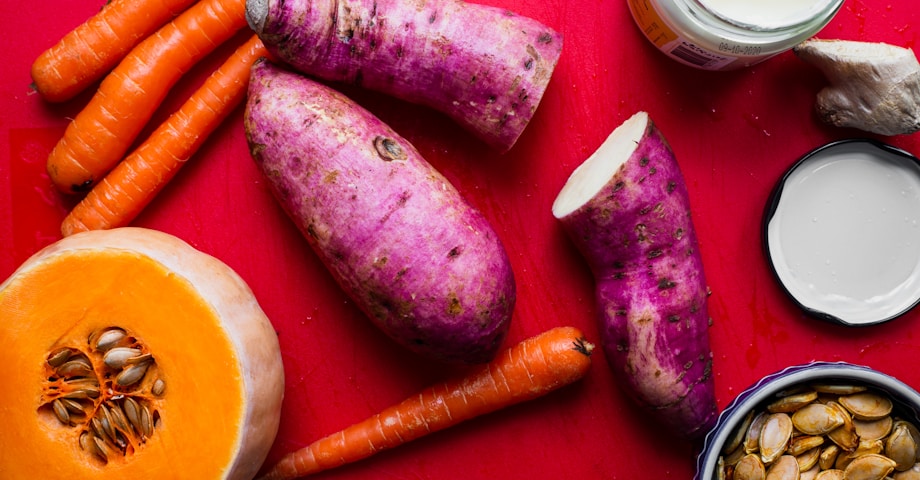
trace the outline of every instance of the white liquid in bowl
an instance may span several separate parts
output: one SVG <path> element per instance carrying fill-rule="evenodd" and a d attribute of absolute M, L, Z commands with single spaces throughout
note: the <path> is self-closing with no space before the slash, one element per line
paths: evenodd
<path fill-rule="evenodd" d="M 713 13 L 732 23 L 754 26 L 765 29 L 784 27 L 801 23 L 808 20 L 828 5 L 828 0 L 700 0 L 700 3 Z"/>
<path fill-rule="evenodd" d="M 766 227 L 767 248 L 777 275 L 790 295 L 803 307 L 832 316 L 847 324 L 870 324 L 890 319 L 910 309 L 920 299 L 920 168 L 915 159 L 884 150 L 868 142 L 844 142 L 819 151 L 796 166 L 785 178 L 775 210 Z"/>

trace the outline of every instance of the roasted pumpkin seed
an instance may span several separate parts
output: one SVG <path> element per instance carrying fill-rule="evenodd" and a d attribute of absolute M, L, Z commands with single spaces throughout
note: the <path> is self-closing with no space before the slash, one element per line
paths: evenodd
<path fill-rule="evenodd" d="M 811 403 L 794 412 L 792 416 L 792 422 L 796 429 L 807 435 L 824 435 L 839 427 L 845 423 L 846 419 L 837 409 L 829 405 L 818 403 Z"/>
<path fill-rule="evenodd" d="M 909 430 L 907 422 L 901 421 L 897 421 L 893 426 L 891 434 L 886 438 L 884 450 L 885 455 L 896 463 L 895 469 L 899 471 L 905 471 L 911 468 L 916 462 L 918 454 L 918 443 Z"/>
<path fill-rule="evenodd" d="M 820 449 L 816 447 L 795 456 L 796 460 L 798 463 L 800 472 L 808 471 L 818 464 L 820 453 Z"/>
<path fill-rule="evenodd" d="M 886 396 L 873 392 L 868 391 L 839 397 L 839 403 L 852 413 L 853 417 L 860 420 L 878 420 L 890 414 L 893 407 L 891 400 Z"/>
<path fill-rule="evenodd" d="M 789 413 L 794 412 L 800 408 L 813 402 L 818 398 L 818 393 L 815 391 L 807 391 L 805 392 L 788 395 L 778 399 L 770 403 L 766 406 L 767 411 L 773 413 L 780 413 L 778 412 Z"/>
<path fill-rule="evenodd" d="M 844 470 L 843 478 L 846 480 L 882 480 L 894 470 L 895 462 L 887 457 L 877 454 L 868 454 L 857 457 L 850 462 Z"/>
<path fill-rule="evenodd" d="M 811 388 L 820 393 L 823 393 L 835 395 L 848 395 L 863 392 L 868 388 L 862 385 L 842 384 L 829 384 L 819 383 L 817 384 L 812 384 Z"/>
<path fill-rule="evenodd" d="M 911 468 L 905 471 L 901 472 L 895 472 L 892 476 L 894 480 L 920 480 L 920 463 L 915 463 Z"/>
<path fill-rule="evenodd" d="M 784 453 L 791 438 L 793 430 L 793 423 L 788 414 L 784 413 L 775 413 L 769 415 L 766 420 L 760 433 L 760 438 L 759 443 L 761 460 L 765 464 L 769 464 L 775 461 Z"/>
<path fill-rule="evenodd" d="M 893 424 L 893 420 L 891 416 L 886 416 L 877 420 L 863 420 L 853 419 L 853 424 L 857 435 L 863 439 L 881 439 L 886 437 L 891 431 Z"/>
<path fill-rule="evenodd" d="M 794 456 L 800 455 L 808 451 L 821 446 L 825 443 L 825 437 L 816 435 L 799 435 L 792 438 L 787 450 L 787 453 Z"/>
<path fill-rule="evenodd" d="M 830 469 L 828 470 L 824 470 L 818 474 L 815 480 L 844 480 L 844 471 L 836 469 Z"/>
<path fill-rule="evenodd" d="M 765 480 L 799 480 L 800 475 L 799 465 L 794 456 L 788 455 L 781 455 L 767 470 Z"/>
<path fill-rule="evenodd" d="M 747 454 L 739 460 L 737 464 L 735 464 L 732 479 L 735 480 L 765 480 L 766 476 L 766 468 L 758 455 L 754 454 Z"/>
<path fill-rule="evenodd" d="M 751 453 L 759 451 L 760 434 L 764 424 L 769 414 L 765 411 L 761 411 L 755 416 L 747 430 L 743 445 L 746 453 Z"/>
<path fill-rule="evenodd" d="M 832 401 L 827 403 L 828 406 L 834 408 L 840 415 L 843 420 L 843 424 L 827 433 L 827 437 L 833 442 L 838 445 L 844 450 L 849 451 L 858 447 L 861 440 L 857 433 L 849 412 L 837 402 Z"/>
<path fill-rule="evenodd" d="M 729 440 L 729 446 L 719 458 L 716 479 L 742 480 L 761 478 L 757 465 L 763 467 L 764 479 L 830 480 L 920 480 L 920 431 L 914 423 L 892 416 L 893 404 L 890 398 L 880 392 L 857 385 L 813 385 L 813 389 L 792 389 L 747 414 Z"/>
<path fill-rule="evenodd" d="M 821 450 L 819 457 L 819 465 L 822 470 L 829 470 L 833 469 L 836 463 L 836 460 L 840 452 L 839 447 L 835 444 L 831 444 Z"/>

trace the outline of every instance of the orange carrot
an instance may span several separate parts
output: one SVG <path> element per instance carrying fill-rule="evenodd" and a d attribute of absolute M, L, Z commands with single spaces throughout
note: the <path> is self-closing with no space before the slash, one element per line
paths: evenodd
<path fill-rule="evenodd" d="M 53 183 L 62 192 L 75 193 L 87 191 L 121 159 L 172 87 L 193 65 L 245 26 L 245 0 L 201 0 L 139 44 L 108 74 L 88 104 L 67 127 L 63 137 L 53 149 L 48 159 L 47 169 Z"/>
<path fill-rule="evenodd" d="M 500 354 L 495 360 L 466 376 L 431 387 L 367 419 L 284 456 L 261 480 L 290 479 L 311 474 L 365 458 L 384 449 L 390 448 L 483 414 L 489 413 L 507 406 L 538 397 L 582 378 L 588 372 L 593 345 L 587 342 L 578 329 L 571 327 L 557 327 L 522 342 Z"/>
<path fill-rule="evenodd" d="M 140 213 L 198 149 L 212 132 L 241 102 L 245 95 L 251 66 L 255 60 L 269 54 L 257 36 L 253 36 L 227 59 L 183 105 L 152 133 L 148 139 L 122 161 L 94 187 L 74 208 L 63 221 L 61 230 L 64 237 L 82 231 L 114 228 L 127 225 Z"/>
<path fill-rule="evenodd" d="M 43 98 L 50 102 L 61 102 L 71 99 L 110 70 L 138 43 L 188 7 L 195 0 L 111 0 L 104 5 L 101 10 L 61 38 L 57 43 L 39 55 L 32 65 L 31 72 L 34 87 Z"/>

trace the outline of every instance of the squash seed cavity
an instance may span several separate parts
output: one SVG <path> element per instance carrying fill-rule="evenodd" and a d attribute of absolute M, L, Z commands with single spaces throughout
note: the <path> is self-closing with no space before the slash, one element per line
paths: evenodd
<path fill-rule="evenodd" d="M 153 402 L 164 394 L 167 385 L 160 375 L 154 356 L 140 340 L 121 327 L 112 326 L 93 332 L 84 342 L 51 348 L 44 362 L 45 375 L 39 414 L 48 416 L 62 428 L 72 430 L 75 443 L 88 457 L 105 464 L 115 457 L 130 457 L 153 436 L 160 423 L 160 415 Z"/>

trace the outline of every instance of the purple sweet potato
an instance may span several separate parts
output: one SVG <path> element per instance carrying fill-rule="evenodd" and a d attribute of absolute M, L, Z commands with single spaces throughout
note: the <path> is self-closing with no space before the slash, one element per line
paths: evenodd
<path fill-rule="evenodd" d="M 375 324 L 396 341 L 421 355 L 453 363 L 482 363 L 494 357 L 507 332 L 516 297 L 514 276 L 504 246 L 486 218 L 476 209 L 404 139 L 376 117 L 340 93 L 263 58 L 253 65 L 244 119 L 245 130 L 251 154 L 265 176 L 275 196 L 340 286 Z"/>
<path fill-rule="evenodd" d="M 536 111 L 561 53 L 562 38 L 559 33 L 537 21 L 499 8 L 453 0 L 347 0 L 343 1 L 283 0 L 247 0 L 248 22 L 271 53 L 300 72 L 329 81 L 353 84 L 439 110 L 503 153 L 512 147 Z"/>
<path fill-rule="evenodd" d="M 630 396 L 675 433 L 690 438 L 701 436 L 713 425 L 717 413 L 712 376 L 712 356 L 709 345 L 708 293 L 684 179 L 669 144 L 645 112 L 640 112 L 619 126 L 588 159 L 572 173 L 553 204 L 553 213 L 590 267 L 595 279 L 599 326 L 603 349 L 616 376 Z"/>

